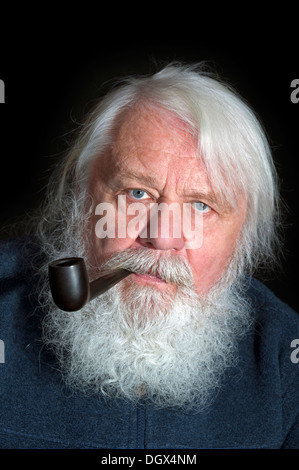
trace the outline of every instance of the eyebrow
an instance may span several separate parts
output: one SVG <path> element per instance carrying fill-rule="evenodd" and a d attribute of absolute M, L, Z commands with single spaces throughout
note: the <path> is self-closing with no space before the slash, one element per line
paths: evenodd
<path fill-rule="evenodd" d="M 141 173 L 131 170 L 122 170 L 120 167 L 120 171 L 115 179 L 125 178 L 129 178 L 138 180 L 144 183 L 149 184 L 154 187 L 158 186 L 157 185 L 157 181 L 156 178 L 149 175 L 145 175 Z"/>
<path fill-rule="evenodd" d="M 227 202 L 225 202 L 212 191 L 210 190 L 205 191 L 201 191 L 195 188 L 188 189 L 188 192 L 184 194 L 185 197 L 189 197 L 200 202 L 202 199 L 208 202 L 206 203 L 212 204 L 227 210 L 231 207 Z M 143 183 L 151 186 L 157 188 L 157 182 L 156 178 L 149 175 L 146 175 L 140 172 L 132 170 L 126 169 L 121 169 L 120 167 L 120 171 L 115 179 L 115 180 L 119 180 L 121 178 L 129 178 L 138 180 Z"/>
<path fill-rule="evenodd" d="M 185 194 L 187 197 L 191 197 L 199 201 L 202 199 L 204 199 L 211 202 L 211 203 L 218 204 L 219 204 L 219 200 L 216 196 L 214 192 L 210 191 L 201 191 L 197 189 L 191 189 Z"/>

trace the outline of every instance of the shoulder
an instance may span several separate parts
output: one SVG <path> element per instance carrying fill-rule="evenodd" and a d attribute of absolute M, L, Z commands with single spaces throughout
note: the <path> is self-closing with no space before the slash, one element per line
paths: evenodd
<path fill-rule="evenodd" d="M 35 292 L 35 286 L 37 282 L 37 269 L 33 267 L 37 265 L 37 259 L 41 257 L 39 248 L 36 240 L 31 237 L 25 236 L 20 238 L 0 240 L 0 324 L 2 333 L 5 325 L 13 324 L 12 320 L 16 318 L 17 313 L 22 313 L 21 318 L 28 308 L 32 311 Z"/>
<path fill-rule="evenodd" d="M 293 388 L 292 402 L 296 405 L 298 412 L 298 393 L 294 391 L 299 389 L 299 314 L 284 302 L 279 299 L 273 292 L 262 283 L 255 279 L 251 279 L 248 292 L 251 301 L 254 318 L 254 327 L 252 337 L 252 348 L 254 352 L 254 356 L 260 366 L 268 376 L 276 377 L 277 382 L 281 382 L 281 392 L 286 395 L 288 389 Z"/>
<path fill-rule="evenodd" d="M 274 328 L 280 327 L 282 332 L 291 329 L 293 333 L 297 331 L 299 335 L 299 314 L 286 303 L 281 300 L 267 287 L 261 282 L 254 278 L 251 278 L 248 285 L 248 293 L 252 306 L 254 312 L 258 321 L 264 325 L 270 325 Z"/>
<path fill-rule="evenodd" d="M 248 294 L 250 299 L 254 321 L 254 327 L 255 345 L 256 351 L 263 351 L 263 355 L 269 359 L 272 354 L 272 359 L 276 360 L 280 363 L 280 367 L 284 367 L 286 370 L 298 373 L 299 367 L 297 366 L 295 372 L 290 359 L 295 342 L 299 341 L 299 314 L 287 304 L 279 299 L 272 291 L 261 282 L 255 279 L 251 279 L 248 290 Z"/>
<path fill-rule="evenodd" d="M 24 242 L 20 239 L 5 239 L 0 241 L 0 278 L 7 278 L 11 277 L 15 274 L 16 270 L 20 265 L 22 254 L 22 247 L 24 246 Z"/>
<path fill-rule="evenodd" d="M 40 256 L 40 247 L 35 238 L 30 236 L 21 236 L 23 237 L 4 239 L 0 240 L 0 280 L 12 278 L 27 273 L 32 269 L 32 262 L 36 257 Z"/>

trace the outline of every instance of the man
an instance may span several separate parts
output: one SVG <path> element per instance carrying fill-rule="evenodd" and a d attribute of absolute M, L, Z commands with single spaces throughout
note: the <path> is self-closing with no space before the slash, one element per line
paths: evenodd
<path fill-rule="evenodd" d="M 171 64 L 152 76 L 128 79 L 112 90 L 92 111 L 62 165 L 57 168 L 49 188 L 47 200 L 33 226 L 33 234 L 20 240 L 2 242 L 2 302 L 0 335 L 5 345 L 5 362 L 1 368 L 0 442 L 3 448 L 281 448 L 297 448 L 299 441 L 298 405 L 298 364 L 291 344 L 299 335 L 299 316 L 252 276 L 257 268 L 272 264 L 278 249 L 279 203 L 276 175 L 267 141 L 256 116 L 234 91 L 199 68 Z M 90 280 L 95 279 L 103 272 L 124 268 L 133 273 L 76 312 L 64 312 L 54 305 L 48 282 L 48 262 L 68 256 L 79 256 L 85 259 Z"/>

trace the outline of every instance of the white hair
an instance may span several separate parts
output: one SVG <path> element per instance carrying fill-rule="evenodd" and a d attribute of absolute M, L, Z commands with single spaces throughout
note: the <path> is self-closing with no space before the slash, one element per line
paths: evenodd
<path fill-rule="evenodd" d="M 87 392 L 138 400 L 144 394 L 160 406 L 187 406 L 197 401 L 200 410 L 207 405 L 209 394 L 219 386 L 225 369 L 236 364 L 238 341 L 251 325 L 251 310 L 241 276 L 245 270 L 250 273 L 262 263 L 273 259 L 278 221 L 278 192 L 276 175 L 269 146 L 262 127 L 252 111 L 232 89 L 205 71 L 203 66 L 183 66 L 179 64 L 170 64 L 157 73 L 144 77 L 130 77 L 122 81 L 105 96 L 89 115 L 72 147 L 55 173 L 49 186 L 48 197 L 35 230 L 40 239 L 46 258 L 40 273 L 39 296 L 45 311 L 43 322 L 43 341 L 55 351 L 67 383 Z M 93 210 L 93 202 L 88 192 L 89 171 L 95 158 L 104 157 L 112 144 L 121 119 L 125 119 L 127 111 L 149 105 L 172 113 L 181 121 L 198 143 L 198 155 L 203 163 L 212 186 L 225 201 L 234 206 L 240 196 L 247 199 L 247 215 L 235 252 L 221 278 L 205 296 L 198 297 L 193 290 L 179 285 L 187 274 L 185 265 L 178 259 L 170 260 L 165 252 L 159 262 L 159 273 L 168 279 L 170 275 L 176 278 L 178 292 L 174 300 L 166 299 L 156 289 L 143 289 L 120 283 L 103 296 L 95 299 L 74 315 L 67 315 L 56 308 L 50 295 L 47 273 L 47 262 L 65 256 L 81 256 L 86 259 L 90 275 L 94 273 L 88 262 L 86 241 L 93 224 L 89 223 Z M 148 258 L 155 254 L 142 249 L 136 259 L 136 252 L 124 251 L 116 254 L 112 261 L 118 263 L 120 255 L 127 270 L 134 259 L 136 270 L 143 262 L 147 269 L 158 264 Z M 161 306 L 165 300 L 169 308 L 166 315 Z"/>
<path fill-rule="evenodd" d="M 76 193 L 86 208 L 88 198 L 87 189 L 90 165 L 93 160 L 101 155 L 112 145 L 116 127 L 124 113 L 135 106 L 148 104 L 175 114 L 188 128 L 198 143 L 198 154 L 204 164 L 208 178 L 220 197 L 234 207 L 242 194 L 247 199 L 247 214 L 236 251 L 239 261 L 240 273 L 245 269 L 251 274 L 257 267 L 271 263 L 275 258 L 276 249 L 279 248 L 277 233 L 280 221 L 277 177 L 268 142 L 262 127 L 254 113 L 230 86 L 223 83 L 211 73 L 206 71 L 204 65 L 188 66 L 172 63 L 153 75 L 127 78 L 118 83 L 99 103 L 89 115 L 69 153 L 54 177 L 55 187 L 50 186 L 50 206 L 44 209 L 47 213 L 47 219 L 51 221 L 51 207 L 53 211 L 54 221 L 59 219 L 59 207 L 66 204 L 69 192 Z"/>

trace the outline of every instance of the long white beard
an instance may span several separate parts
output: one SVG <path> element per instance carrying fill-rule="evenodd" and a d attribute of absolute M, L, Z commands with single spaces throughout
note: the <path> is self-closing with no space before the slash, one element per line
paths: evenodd
<path fill-rule="evenodd" d="M 247 331 L 250 324 L 250 308 L 239 287 L 225 286 L 221 283 L 201 299 L 194 291 L 190 268 L 183 258 L 162 255 L 158 259 L 154 249 L 131 249 L 119 253 L 106 263 L 104 268 L 108 270 L 123 267 L 142 273 L 154 272 L 164 279 L 175 284 L 175 293 L 162 292 L 154 286 L 141 286 L 127 278 L 77 312 L 71 313 L 62 312 L 49 302 L 49 308 L 43 320 L 44 342 L 55 351 L 67 384 L 89 394 L 127 399 L 136 402 L 142 397 L 164 407 L 194 407 L 199 411 L 209 404 L 214 392 L 221 384 L 221 380 L 226 369 L 236 364 L 238 339 Z M 46 284 L 44 288 L 48 293 Z"/>

